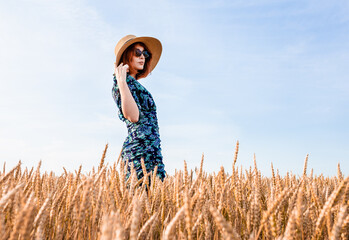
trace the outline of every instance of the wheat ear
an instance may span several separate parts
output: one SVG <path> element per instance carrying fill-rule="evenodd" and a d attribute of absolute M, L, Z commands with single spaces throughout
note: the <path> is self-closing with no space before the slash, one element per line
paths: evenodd
<path fill-rule="evenodd" d="M 233 164 L 233 169 L 235 169 L 235 165 L 237 160 L 239 148 L 239 141 L 237 141 L 235 149 L 234 157 Z"/>
<path fill-rule="evenodd" d="M 185 211 L 185 207 L 183 205 L 176 214 L 175 216 L 168 225 L 164 231 L 164 235 L 163 240 L 169 240 L 172 233 L 174 231 L 176 222 L 179 221 Z"/>
<path fill-rule="evenodd" d="M 20 183 L 22 184 L 18 184 L 15 188 L 11 190 L 2 197 L 0 201 L 0 210 L 2 210 L 2 209 L 7 203 L 10 198 L 15 194 L 16 194 L 17 191 L 24 186 L 24 183 Z"/>
<path fill-rule="evenodd" d="M 334 225 L 331 232 L 330 239 L 330 240 L 334 240 L 339 239 L 341 234 L 341 230 L 343 226 L 344 221 L 347 214 L 347 206 L 345 205 L 340 208 L 336 223 Z"/>
<path fill-rule="evenodd" d="M 141 217 L 141 208 L 139 200 L 135 196 L 133 203 L 133 208 L 132 219 L 130 236 L 130 240 L 136 240 L 139 232 L 139 228 Z"/>
<path fill-rule="evenodd" d="M 101 170 L 104 164 L 105 159 L 107 150 L 108 148 L 108 143 L 107 143 L 103 152 L 103 154 L 98 168 L 98 172 Z"/>
<path fill-rule="evenodd" d="M 21 163 L 20 161 L 17 165 L 6 174 L 4 175 L 6 176 L 1 177 L 0 181 L 0 185 L 10 177 L 13 173 L 13 172 L 19 168 L 21 164 Z M 5 173 L 5 168 L 4 171 L 3 173 Z M 5 167 L 5 162 L 4 165 Z"/>
<path fill-rule="evenodd" d="M 151 216 L 145 223 L 142 227 L 137 237 L 137 240 L 144 239 L 145 239 L 145 237 L 147 233 L 146 231 L 151 227 L 151 225 L 158 215 L 158 212 L 157 212 Z"/>
<path fill-rule="evenodd" d="M 46 210 L 48 204 L 51 198 L 51 196 L 47 197 L 45 201 L 41 207 L 36 217 L 35 216 L 34 225 L 33 223 L 34 227 L 37 226 L 38 226 L 38 224 L 41 218 L 44 214 Z"/>
<path fill-rule="evenodd" d="M 292 192 L 293 188 L 285 188 L 278 197 L 273 203 L 273 204 L 263 216 L 260 226 L 259 230 L 256 236 L 256 238 L 257 240 L 262 230 L 264 225 L 268 219 L 269 217 L 283 200 L 288 197 L 288 195 Z"/>
<path fill-rule="evenodd" d="M 334 190 L 324 205 L 317 220 L 315 227 L 315 233 L 312 238 L 312 240 L 316 239 L 317 237 L 320 233 L 321 232 L 321 228 L 325 215 L 331 208 L 336 199 L 338 198 L 347 182 L 349 178 L 349 176 L 344 180 L 343 180 L 336 190 Z"/>
<path fill-rule="evenodd" d="M 231 225 L 223 218 L 223 216 L 213 207 L 211 205 L 209 209 L 216 223 L 220 228 L 222 231 L 224 238 L 225 239 L 229 240 L 228 239 L 232 240 L 237 239 L 241 239 L 241 238 Z"/>
<path fill-rule="evenodd" d="M 304 162 L 303 175 L 303 177 L 306 176 L 307 169 L 308 159 L 309 154 L 307 154 Z"/>

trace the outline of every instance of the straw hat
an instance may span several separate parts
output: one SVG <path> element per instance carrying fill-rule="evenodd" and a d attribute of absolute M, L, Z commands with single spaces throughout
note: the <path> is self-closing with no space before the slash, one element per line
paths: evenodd
<path fill-rule="evenodd" d="M 116 60 L 116 64 L 119 65 L 119 62 L 124 51 L 131 45 L 136 42 L 141 42 L 145 44 L 151 53 L 152 55 L 152 61 L 150 67 L 150 73 L 154 69 L 158 62 L 160 58 L 162 51 L 162 46 L 161 42 L 157 39 L 152 37 L 137 37 L 134 35 L 127 35 L 119 40 L 119 41 L 116 45 L 115 50 Z"/>

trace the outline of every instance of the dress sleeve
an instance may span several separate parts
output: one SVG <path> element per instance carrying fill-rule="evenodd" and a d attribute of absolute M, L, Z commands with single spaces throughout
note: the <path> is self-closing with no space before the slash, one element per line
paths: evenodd
<path fill-rule="evenodd" d="M 125 122 L 126 121 L 131 122 L 123 116 L 121 101 L 120 91 L 117 84 L 117 80 L 114 74 L 113 76 L 114 84 L 113 86 L 112 93 L 114 100 L 116 103 L 119 110 L 118 111 L 118 115 L 120 119 L 121 120 Z M 143 115 L 141 105 L 139 99 L 138 92 L 136 87 L 128 77 L 126 80 L 131 93 L 138 107 L 139 111 L 139 121 L 142 119 Z"/>

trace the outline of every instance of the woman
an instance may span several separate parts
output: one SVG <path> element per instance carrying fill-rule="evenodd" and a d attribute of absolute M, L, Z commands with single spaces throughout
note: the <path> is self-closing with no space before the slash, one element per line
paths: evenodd
<path fill-rule="evenodd" d="M 157 165 L 157 176 L 163 181 L 166 176 L 166 172 L 164 169 L 163 158 L 161 152 L 159 130 L 156 111 L 156 106 L 151 94 L 137 81 L 147 76 L 155 67 L 161 55 L 162 49 L 162 45 L 158 39 L 150 37 L 137 37 L 133 35 L 127 35 L 118 42 L 115 48 L 116 59 L 114 73 L 114 83 L 112 93 L 115 101 L 119 109 L 119 118 L 126 123 L 128 134 L 124 142 L 121 156 L 124 162 L 128 163 L 126 177 L 128 179 L 130 175 L 130 168 L 133 164 L 137 174 L 138 179 L 143 178 L 143 173 L 140 159 L 144 159 L 147 172 L 153 171 Z"/>

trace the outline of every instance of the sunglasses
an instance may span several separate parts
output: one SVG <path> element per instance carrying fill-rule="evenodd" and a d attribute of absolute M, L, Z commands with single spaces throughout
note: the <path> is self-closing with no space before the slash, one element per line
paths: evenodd
<path fill-rule="evenodd" d="M 139 57 L 143 54 L 144 57 L 147 58 L 151 55 L 147 52 L 149 51 L 143 50 L 145 51 L 138 50 L 140 49 L 135 49 L 135 56 L 138 57 Z"/>

